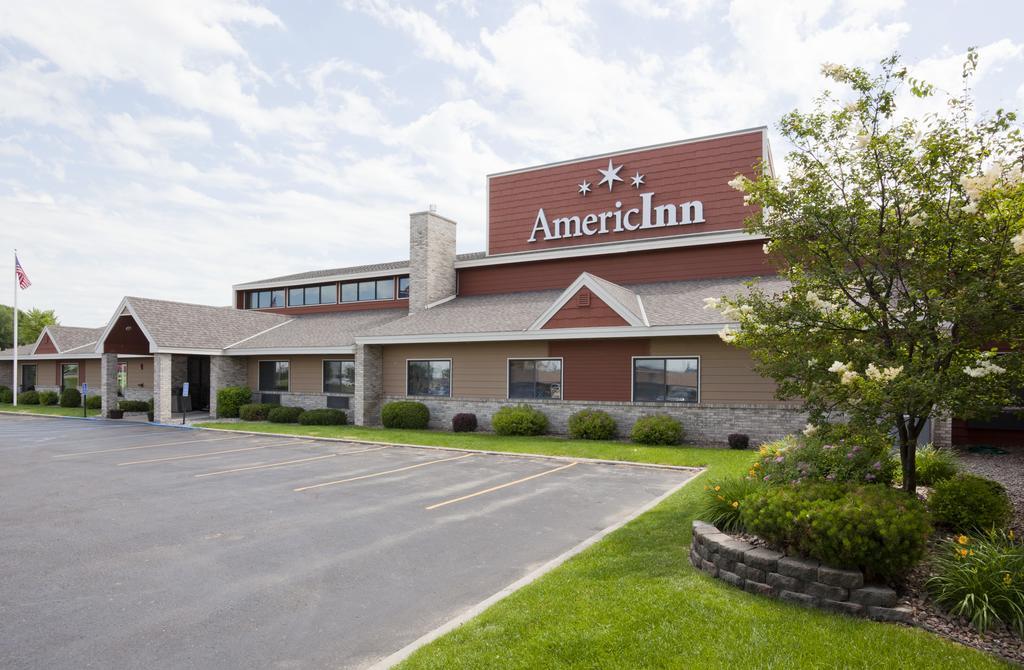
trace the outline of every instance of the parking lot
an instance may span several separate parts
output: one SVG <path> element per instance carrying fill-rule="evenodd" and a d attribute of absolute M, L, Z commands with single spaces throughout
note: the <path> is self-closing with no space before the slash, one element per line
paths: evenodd
<path fill-rule="evenodd" d="M 400 649 L 686 481 L 694 472 L 526 457 L 226 433 L 125 423 L 0 416 L 0 668 L 253 668 L 366 667 Z"/>

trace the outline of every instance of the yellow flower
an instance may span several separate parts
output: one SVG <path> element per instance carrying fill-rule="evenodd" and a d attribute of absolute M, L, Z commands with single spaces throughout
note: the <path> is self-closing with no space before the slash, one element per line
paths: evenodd
<path fill-rule="evenodd" d="M 1012 583 L 1012 578 L 1011 576 L 1009 573 L 1005 574 L 1003 580 L 1004 584 L 1009 585 Z"/>
<path fill-rule="evenodd" d="M 957 539 L 957 542 L 961 545 L 966 545 L 970 542 L 968 537 L 964 535 L 960 535 Z"/>
<path fill-rule="evenodd" d="M 720 485 L 716 485 L 714 488 L 715 492 L 720 491 Z"/>
<path fill-rule="evenodd" d="M 973 556 L 975 552 L 974 552 L 972 548 L 968 553 L 971 556 Z"/>
<path fill-rule="evenodd" d="M 968 555 L 968 550 L 966 549 L 958 549 L 960 557 L 964 557 Z"/>
<path fill-rule="evenodd" d="M 730 505 L 734 508 L 738 508 L 739 504 L 739 502 L 737 501 L 733 501 Z"/>

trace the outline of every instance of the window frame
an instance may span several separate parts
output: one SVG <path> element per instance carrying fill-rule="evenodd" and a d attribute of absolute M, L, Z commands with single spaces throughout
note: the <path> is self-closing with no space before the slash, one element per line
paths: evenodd
<path fill-rule="evenodd" d="M 355 359 L 330 359 L 326 358 L 321 360 L 321 392 L 326 395 L 337 396 L 354 396 L 355 392 L 355 381 L 354 377 L 355 367 Z M 353 367 L 353 388 L 351 393 L 341 392 L 327 391 L 325 387 L 326 373 L 325 366 L 330 362 L 351 363 Z"/>
<path fill-rule="evenodd" d="M 405 359 L 405 397 L 412 398 L 453 398 L 454 374 L 454 363 L 452 358 L 438 357 L 440 358 L 409 358 Z M 449 386 L 447 395 L 434 395 L 412 394 L 409 391 L 409 364 L 413 362 L 447 362 L 449 366 Z"/>
<path fill-rule="evenodd" d="M 657 404 L 690 405 L 699 405 L 702 401 L 702 380 L 703 368 L 701 355 L 647 355 L 645 356 L 632 356 L 630 370 L 630 402 L 633 403 L 639 402 Z M 697 397 L 695 401 L 677 401 L 673 400 L 651 401 L 646 400 L 638 401 L 635 398 L 636 384 L 636 361 L 641 360 L 672 360 L 677 359 L 696 360 L 698 368 L 697 371 Z"/>
<path fill-rule="evenodd" d="M 257 364 L 257 391 L 260 393 L 267 393 L 271 394 L 276 393 L 290 393 L 290 384 L 291 380 L 290 369 L 290 359 L 258 359 Z M 261 383 L 261 367 L 264 362 L 281 363 L 286 363 L 288 366 L 288 379 L 287 388 L 283 390 L 277 389 L 263 389 Z"/>
<path fill-rule="evenodd" d="M 128 386 L 128 363 L 124 362 L 118 361 L 116 365 L 116 374 L 118 385 L 118 394 L 120 397 L 124 397 Z"/>
<path fill-rule="evenodd" d="M 21 375 L 20 384 L 17 380 L 15 383 L 16 388 L 14 393 L 18 393 L 18 389 L 28 389 L 24 382 L 25 382 L 25 370 L 32 367 L 33 374 L 32 376 L 33 382 L 31 386 L 33 391 L 38 384 L 38 364 L 34 363 L 24 363 L 20 365 L 20 371 Z"/>
<path fill-rule="evenodd" d="M 396 288 L 395 293 L 395 299 L 409 299 L 411 284 L 411 277 L 406 275 L 395 277 Z M 402 297 L 402 287 L 401 289 L 402 280 L 406 281 L 405 295 Z"/>
<path fill-rule="evenodd" d="M 351 304 L 377 302 L 392 302 L 398 299 L 398 277 L 394 275 L 391 276 L 375 278 L 371 277 L 337 282 L 337 304 Z M 391 283 L 391 297 L 383 298 L 379 296 L 378 285 L 382 283 Z M 373 298 L 360 298 L 360 285 L 369 284 L 373 286 Z M 351 286 L 355 287 L 355 300 L 343 300 L 344 286 Z"/>
<path fill-rule="evenodd" d="M 72 366 L 76 367 L 76 373 L 75 377 L 77 381 L 77 385 L 72 388 L 80 389 L 83 382 L 82 375 L 82 366 L 76 362 L 59 362 L 59 387 L 61 391 L 72 387 L 66 387 L 64 381 L 66 376 L 64 371 L 65 367 Z"/>
<path fill-rule="evenodd" d="M 565 366 L 564 357 L 548 356 L 540 357 L 507 357 L 505 366 L 506 378 L 506 400 L 565 400 Z M 547 360 L 556 360 L 560 362 L 560 394 L 559 398 L 513 398 L 510 394 L 511 370 L 511 362 L 519 360 L 528 360 L 532 361 Z"/>

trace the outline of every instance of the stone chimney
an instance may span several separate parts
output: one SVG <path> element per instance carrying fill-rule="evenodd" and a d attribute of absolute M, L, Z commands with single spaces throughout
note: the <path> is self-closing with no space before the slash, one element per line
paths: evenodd
<path fill-rule="evenodd" d="M 454 295 L 456 290 L 456 272 L 454 266 L 456 254 L 456 223 L 435 213 L 432 206 L 430 211 L 414 213 L 410 215 L 410 293 L 409 310 L 410 314 L 424 310 L 429 305 Z"/>

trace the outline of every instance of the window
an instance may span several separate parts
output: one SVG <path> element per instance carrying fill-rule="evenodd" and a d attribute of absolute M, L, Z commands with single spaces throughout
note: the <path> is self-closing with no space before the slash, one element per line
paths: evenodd
<path fill-rule="evenodd" d="M 409 293 L 410 279 L 408 276 L 398 277 L 398 298 L 401 299 L 405 298 L 409 298 Z"/>
<path fill-rule="evenodd" d="M 358 300 L 363 301 L 376 300 L 376 288 L 377 282 L 373 281 L 358 282 Z"/>
<path fill-rule="evenodd" d="M 699 358 L 635 358 L 633 374 L 633 400 L 637 402 L 680 402 L 695 403 L 699 401 Z"/>
<path fill-rule="evenodd" d="M 261 309 L 283 307 L 285 306 L 285 289 L 278 290 L 252 291 L 248 293 L 246 304 L 247 308 L 252 309 Z"/>
<path fill-rule="evenodd" d="M 354 394 L 355 370 L 354 361 L 348 360 L 323 360 L 323 393 L 331 393 Z"/>
<path fill-rule="evenodd" d="M 61 364 L 61 390 L 68 388 L 73 388 L 77 389 L 79 386 L 79 368 L 78 364 Z"/>
<path fill-rule="evenodd" d="M 328 284 L 320 287 L 320 304 L 335 304 L 337 301 L 337 284 Z"/>
<path fill-rule="evenodd" d="M 560 399 L 562 387 L 562 361 L 558 359 L 510 359 L 508 363 L 508 398 L 513 399 Z"/>
<path fill-rule="evenodd" d="M 289 290 L 288 301 L 289 306 L 299 306 L 305 304 L 304 297 L 304 288 L 293 288 Z"/>
<path fill-rule="evenodd" d="M 299 287 L 288 289 L 288 306 L 293 307 L 307 305 L 332 304 L 336 302 L 336 284 L 327 284 L 329 285 Z"/>
<path fill-rule="evenodd" d="M 409 360 L 407 364 L 407 395 L 414 396 L 451 396 L 451 360 Z"/>
<path fill-rule="evenodd" d="M 117 375 L 118 395 L 124 396 L 127 385 L 127 363 L 117 363 Z"/>
<path fill-rule="evenodd" d="M 383 300 L 395 300 L 395 278 L 391 277 L 386 279 L 351 282 L 341 284 L 341 302 L 349 302 Z M 408 278 L 406 278 L 406 297 L 408 290 L 407 283 Z"/>
<path fill-rule="evenodd" d="M 37 367 L 36 365 L 23 365 L 21 369 L 21 390 L 25 391 L 34 390 L 36 385 Z"/>
<path fill-rule="evenodd" d="M 355 283 L 347 283 L 341 285 L 341 302 L 354 302 L 358 300 L 358 285 Z"/>
<path fill-rule="evenodd" d="M 259 390 L 269 392 L 286 392 L 289 388 L 289 361 L 259 361 Z"/>
<path fill-rule="evenodd" d="M 394 280 L 389 278 L 385 280 L 378 280 L 376 283 L 376 299 L 381 300 L 394 300 Z"/>

